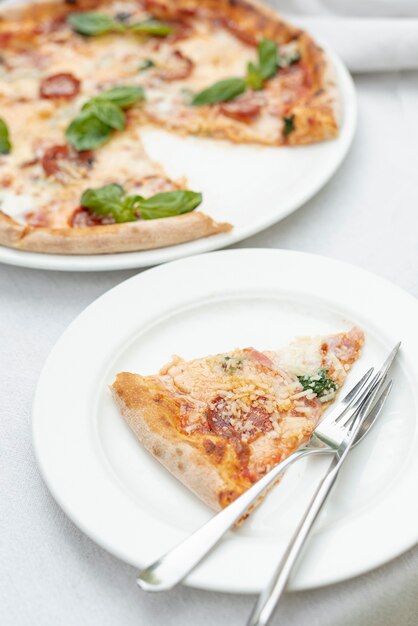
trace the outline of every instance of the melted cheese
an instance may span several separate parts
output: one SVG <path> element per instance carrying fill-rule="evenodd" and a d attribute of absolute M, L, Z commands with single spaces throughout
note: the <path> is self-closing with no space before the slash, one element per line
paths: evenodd
<path fill-rule="evenodd" d="M 195 93 L 222 79 L 245 75 L 247 63 L 256 60 L 256 49 L 245 44 L 213 21 L 198 18 L 191 21 L 192 31 L 187 37 L 173 42 L 163 38 L 144 37 L 134 34 L 112 34 L 94 37 L 81 37 L 66 24 L 39 35 L 19 52 L 6 48 L 2 52 L 3 61 L 0 65 L 0 115 L 9 126 L 13 150 L 9 156 L 0 158 L 0 187 L 11 189 L 16 196 L 31 197 L 34 205 L 31 210 L 39 209 L 47 216 L 50 226 L 64 226 L 78 205 L 81 193 L 87 187 L 96 187 L 113 181 L 122 184 L 128 192 L 137 187 L 140 179 L 152 175 L 164 177 L 161 168 L 149 161 L 141 145 L 138 130 L 143 121 L 150 121 L 172 129 L 227 138 L 237 141 L 251 141 L 274 144 L 281 142 L 282 123 L 280 113 L 282 104 L 273 89 L 265 90 L 265 101 L 256 119 L 245 123 L 222 114 L 217 107 L 194 107 L 190 105 L 190 93 Z M 39 161 L 48 147 L 65 144 L 65 130 L 87 100 L 106 89 L 120 84 L 143 86 L 146 92 L 146 102 L 137 108 L 139 115 L 133 115 L 126 131 L 114 133 L 112 139 L 95 153 L 97 157 L 91 169 L 79 172 L 79 178 L 46 176 Z M 69 101 L 41 99 L 38 92 L 43 78 L 63 72 L 72 74 L 80 81 L 81 91 L 77 97 Z M 116 0 L 97 9 L 113 16 L 121 11 L 131 13 L 131 23 L 150 17 L 137 3 Z M 179 53 L 194 66 L 186 77 L 167 81 L 161 76 L 167 71 L 176 72 L 182 63 Z M 7 24 L 7 17 L 1 23 L 2 30 L 32 28 L 34 24 Z M 139 71 L 140 61 L 151 58 L 156 66 L 145 71 Z M 10 211 L 10 203 L 3 203 L 3 211 Z M 179 186 L 173 181 L 171 189 Z"/>
<path fill-rule="evenodd" d="M 259 477 L 308 439 L 319 420 L 325 405 L 312 390 L 304 390 L 298 378 L 299 374 L 309 376 L 331 363 L 339 364 L 331 371 L 339 385 L 343 384 L 347 370 L 358 356 L 364 335 L 357 328 L 347 333 L 325 337 L 303 338 L 276 352 L 259 352 L 253 349 L 239 350 L 186 362 L 176 357 L 160 371 L 160 375 L 166 387 L 181 402 L 186 402 L 181 413 L 181 428 L 189 437 L 201 433 L 215 435 L 234 446 L 238 440 L 240 446 L 248 447 L 248 470 L 253 478 Z M 323 346 L 327 346 L 327 353 L 323 354 Z"/>

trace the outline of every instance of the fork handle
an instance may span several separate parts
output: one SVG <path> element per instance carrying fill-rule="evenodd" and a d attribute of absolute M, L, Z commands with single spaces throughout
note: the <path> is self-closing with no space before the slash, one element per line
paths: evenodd
<path fill-rule="evenodd" d="M 145 591 L 161 591 L 170 589 L 183 580 L 209 552 L 221 538 L 233 525 L 278 477 L 285 469 L 295 461 L 311 454 L 331 453 L 330 448 L 302 448 L 280 463 L 232 503 L 213 517 L 196 531 L 140 573 L 137 579 L 137 584 Z"/>
<path fill-rule="evenodd" d="M 256 604 L 249 620 L 246 626 L 266 626 L 270 619 L 278 602 L 284 591 L 289 577 L 296 561 L 303 547 L 312 527 L 316 520 L 339 473 L 339 461 L 337 457 L 333 457 L 328 468 L 325 476 L 314 495 L 306 512 L 292 538 L 268 585 L 259 596 Z"/>

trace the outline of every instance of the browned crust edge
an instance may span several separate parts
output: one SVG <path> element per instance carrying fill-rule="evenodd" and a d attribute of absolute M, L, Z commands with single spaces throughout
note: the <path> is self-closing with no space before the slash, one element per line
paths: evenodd
<path fill-rule="evenodd" d="M 149 377 L 145 379 L 139 375 L 123 372 L 118 375 L 111 388 L 115 400 L 126 422 L 142 445 L 172 474 L 210 507 L 216 510 L 220 510 L 219 494 L 228 487 L 213 464 L 192 441 L 187 441 L 175 427 L 171 420 L 176 418 L 178 407 L 174 399 L 169 396 L 166 389 L 156 381 L 152 384 Z M 156 394 L 162 396 L 157 401 Z"/>
<path fill-rule="evenodd" d="M 297 39 L 304 59 L 309 66 L 313 77 L 312 93 L 292 110 L 296 120 L 296 129 L 283 143 L 290 145 L 298 145 L 307 144 L 337 137 L 341 114 L 341 101 L 333 65 L 325 53 L 306 32 L 289 24 L 276 10 L 256 0 L 143 0 L 145 6 L 157 17 L 165 17 L 178 14 L 187 16 L 189 12 L 204 12 L 219 20 L 232 24 L 236 29 L 251 35 L 255 43 L 263 37 L 268 37 L 280 44 L 289 42 Z M 28 6 L 24 4 L 12 11 L 7 7 L 7 21 L 19 14 L 33 23 L 60 7 L 59 15 L 63 17 L 74 10 L 92 9 L 98 6 L 107 4 L 110 0 L 79 0 L 76 5 L 67 5 L 60 0 L 50 1 L 36 0 Z M 240 137 L 230 136 L 226 131 L 223 135 L 233 141 L 240 142 Z M 1 18 L 3 11 L 0 11 L 0 33 L 1 31 Z"/>
<path fill-rule="evenodd" d="M 233 227 L 229 224 L 217 223 L 205 214 L 199 213 L 153 221 L 75 229 L 69 228 L 57 229 L 35 228 L 22 225 L 0 211 L 0 245 L 36 252 L 60 254 L 98 254 L 144 250 L 169 246 L 228 231 Z M 176 10 L 205 9 L 218 16 L 232 20 L 242 29 L 253 33 L 258 38 L 267 36 L 281 43 L 298 38 L 314 74 L 314 81 L 318 88 L 310 97 L 292 109 L 296 122 L 296 130 L 285 140 L 288 145 L 301 145 L 335 137 L 338 132 L 341 105 L 333 67 L 329 59 L 307 34 L 284 21 L 276 11 L 254 0 L 175 0 Z M 49 2 L 37 1 L 29 7 L 21 6 L 12 11 L 8 8 L 7 20 L 16 15 L 26 15 L 33 20 L 46 15 L 50 9 L 60 5 L 63 16 L 74 9 L 73 5 L 66 5 L 58 1 Z M 91 8 L 101 4 L 106 4 L 106 0 L 79 0 L 77 10 Z M 158 17 L 158 6 L 168 6 L 163 0 L 149 0 Z M 1 28 L 1 10 L 0 15 L 0 32 Z"/>
<path fill-rule="evenodd" d="M 170 398 L 166 395 L 163 407 L 157 405 L 151 396 L 158 392 L 158 387 L 153 389 L 148 379 L 136 374 L 123 372 L 118 374 L 111 388 L 114 399 L 124 419 L 138 440 L 144 447 L 157 460 L 176 478 L 212 509 L 219 511 L 224 507 L 221 503 L 222 493 L 228 493 L 233 499 L 246 490 L 240 485 L 234 485 L 224 480 L 216 467 L 205 454 L 196 441 L 195 448 L 192 441 L 186 441 L 166 416 L 169 412 Z M 239 528 L 264 499 L 271 489 L 279 483 L 282 477 L 280 476 L 247 510 L 235 524 Z M 167 393 L 162 386 L 159 390 L 163 394 Z"/>
<path fill-rule="evenodd" d="M 170 246 L 230 231 L 232 227 L 229 223 L 219 223 L 203 213 L 195 212 L 173 217 L 110 225 L 96 226 L 80 228 L 36 228 L 20 224 L 0 211 L 0 244 L 9 247 L 25 251 L 69 255 L 100 254 L 146 250 Z"/>
<path fill-rule="evenodd" d="M 0 244 L 9 247 L 17 247 L 21 239 L 25 232 L 26 226 L 17 222 L 6 214 L 0 211 Z"/>
<path fill-rule="evenodd" d="M 188 10 L 205 9 L 215 17 L 221 17 L 223 22 L 230 22 L 239 30 L 252 35 L 255 44 L 263 37 L 271 38 L 279 44 L 287 43 L 294 40 L 298 40 L 304 61 L 309 65 L 313 78 L 312 93 L 306 98 L 292 108 L 291 112 L 295 117 L 296 130 L 281 142 L 286 145 L 303 145 L 334 138 L 338 135 L 341 116 L 341 99 L 337 83 L 335 70 L 331 61 L 324 51 L 317 45 L 308 33 L 291 25 L 275 10 L 256 0 L 178 0 L 174 3 L 163 0 L 148 0 L 151 9 L 158 15 L 158 6 L 161 6 L 161 17 L 163 17 L 169 4 L 174 4 L 177 10 L 183 10 L 186 15 Z M 242 138 L 226 130 L 221 135 L 231 141 L 240 142 Z M 280 142 L 272 142 L 268 145 L 280 145 Z"/>

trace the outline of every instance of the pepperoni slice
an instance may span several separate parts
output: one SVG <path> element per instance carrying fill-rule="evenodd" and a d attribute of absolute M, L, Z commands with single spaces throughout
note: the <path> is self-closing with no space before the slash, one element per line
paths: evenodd
<path fill-rule="evenodd" d="M 61 174 L 69 175 L 69 170 L 68 165 L 71 165 L 73 170 L 77 167 L 87 168 L 91 166 L 94 157 L 92 151 L 87 151 L 77 152 L 67 145 L 56 145 L 47 149 L 44 153 L 41 162 L 43 168 L 47 176 L 55 176 L 59 178 Z"/>
<path fill-rule="evenodd" d="M 206 412 L 207 423 L 209 431 L 230 440 L 241 441 L 241 429 L 239 425 L 234 426 L 231 422 L 228 416 L 228 407 L 221 396 L 217 396 L 213 400 L 210 407 Z M 273 427 L 271 420 L 271 416 L 264 406 L 265 397 L 259 399 L 261 404 L 252 407 L 246 416 L 243 416 L 243 421 L 247 420 L 245 426 L 247 435 L 252 438 L 257 436 L 263 432 L 271 431 Z M 251 422 L 250 426 L 247 421 Z"/>
<path fill-rule="evenodd" d="M 272 430 L 273 426 L 271 420 L 271 416 L 262 406 L 258 406 L 251 409 L 248 415 L 249 420 L 251 421 L 254 427 L 254 432 L 267 432 Z"/>
<path fill-rule="evenodd" d="M 100 216 L 95 214 L 84 207 L 80 207 L 75 210 L 69 219 L 69 224 L 71 227 L 78 228 L 88 227 L 102 225 L 107 225 L 115 223 L 113 218 L 110 216 Z"/>
<path fill-rule="evenodd" d="M 226 116 L 248 124 L 255 119 L 260 114 L 262 107 L 262 102 L 252 94 L 245 96 L 239 99 L 224 103 L 219 106 L 219 111 Z"/>
<path fill-rule="evenodd" d="M 221 396 L 217 396 L 212 402 L 213 408 L 208 408 L 206 414 L 208 427 L 210 431 L 218 435 L 220 435 L 226 438 L 233 438 L 236 434 L 234 429 L 225 415 L 224 410 L 225 401 Z"/>
<path fill-rule="evenodd" d="M 46 175 L 50 176 L 56 174 L 61 168 L 61 162 L 68 159 L 70 155 L 70 150 L 68 146 L 64 145 L 58 145 L 50 147 L 46 150 L 42 158 L 41 163 Z"/>
<path fill-rule="evenodd" d="M 174 50 L 167 63 L 160 68 L 156 74 L 161 79 L 168 82 L 185 79 L 190 75 L 193 69 L 194 65 L 193 61 L 178 50 Z"/>
<path fill-rule="evenodd" d="M 40 97 L 48 99 L 60 98 L 67 99 L 72 99 L 80 92 L 80 80 L 71 74 L 69 73 L 60 73 L 58 74 L 52 75 L 43 79 L 40 86 Z"/>
<path fill-rule="evenodd" d="M 244 351 L 248 359 L 256 363 L 266 367 L 270 369 L 274 369 L 274 365 L 270 358 L 261 352 L 253 348 L 248 348 L 244 350 Z"/>

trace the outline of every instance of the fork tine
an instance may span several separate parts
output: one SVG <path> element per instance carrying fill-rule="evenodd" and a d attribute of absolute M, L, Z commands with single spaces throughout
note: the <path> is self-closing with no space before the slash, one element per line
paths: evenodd
<path fill-rule="evenodd" d="M 398 352 L 401 342 L 399 342 L 392 350 L 379 371 L 375 374 L 370 383 L 361 393 L 355 402 L 352 406 L 347 419 L 343 422 L 342 426 L 352 429 L 358 421 L 359 415 L 363 415 L 369 410 L 376 398 L 386 379 L 387 374 Z M 339 419 L 343 418 L 344 414 L 339 418 Z"/>
<path fill-rule="evenodd" d="M 355 386 L 351 388 L 351 389 L 343 399 L 343 402 L 351 403 L 354 400 L 364 387 L 374 370 L 373 367 L 368 370 Z"/>
<path fill-rule="evenodd" d="M 322 425 L 331 424 L 340 420 L 346 412 L 354 403 L 360 395 L 360 394 L 364 389 L 374 371 L 373 367 L 367 371 L 355 386 L 351 388 L 351 389 L 343 399 L 327 413 L 325 417 L 322 421 Z"/>
<path fill-rule="evenodd" d="M 372 428 L 377 420 L 390 393 L 393 385 L 392 380 L 390 380 L 384 389 L 379 398 L 375 403 L 374 407 L 368 412 L 367 416 L 364 420 L 357 434 L 355 439 L 354 446 L 358 444 Z"/>

